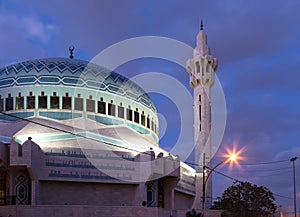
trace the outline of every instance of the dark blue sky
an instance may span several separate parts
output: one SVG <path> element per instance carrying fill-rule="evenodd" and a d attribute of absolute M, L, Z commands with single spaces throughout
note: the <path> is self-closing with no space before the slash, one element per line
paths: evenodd
<path fill-rule="evenodd" d="M 242 154 L 248 158 L 243 164 L 255 164 L 263 162 L 284 161 L 279 163 L 243 165 L 230 171 L 226 165 L 219 170 L 241 180 L 264 185 L 277 194 L 292 198 L 292 174 L 290 158 L 296 156 L 300 157 L 300 32 L 300 2 L 296 0 L 279 1 L 275 0 L 263 0 L 243 1 L 235 0 L 203 1 L 199 0 L 189 1 L 170 0 L 160 1 L 90 1 L 9 1 L 0 0 L 0 66 L 6 65 L 24 60 L 47 57 L 68 56 L 68 48 L 71 44 L 76 47 L 75 58 L 89 60 L 109 46 L 126 39 L 141 36 L 160 36 L 172 38 L 194 47 L 196 36 L 199 30 L 200 18 L 204 20 L 204 28 L 208 36 L 208 43 L 214 56 L 218 58 L 219 68 L 217 73 L 225 94 L 227 106 L 227 123 L 224 137 L 219 153 L 224 152 L 225 147 L 237 144 L 238 149 L 246 147 L 246 151 Z M 148 58 L 127 63 L 116 70 L 127 77 L 150 71 L 159 71 L 172 76 L 178 80 L 190 91 L 188 84 L 188 75 L 182 67 L 170 62 Z M 168 124 L 166 133 L 161 142 L 162 147 L 170 148 L 176 141 L 180 123 L 177 110 L 172 101 L 160 96 L 151 94 L 159 112 L 165 115 Z M 219 196 L 225 188 L 231 184 L 232 180 L 215 174 L 214 197 Z M 296 163 L 297 168 L 298 194 L 298 201 L 300 201 L 300 158 Z M 292 200 L 277 196 L 277 204 L 292 205 Z M 221 157 L 216 157 L 212 163 L 221 161 Z"/>

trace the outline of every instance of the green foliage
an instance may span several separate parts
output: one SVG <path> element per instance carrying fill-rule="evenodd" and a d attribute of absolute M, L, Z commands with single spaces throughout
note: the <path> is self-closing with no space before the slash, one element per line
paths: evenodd
<path fill-rule="evenodd" d="M 276 210 L 276 206 L 274 203 L 275 199 L 271 191 L 265 187 L 261 186 L 253 185 L 248 182 L 238 182 L 225 190 L 222 196 L 220 203 L 222 209 L 227 210 L 222 213 L 222 217 L 268 217 L 273 215 Z"/>
<path fill-rule="evenodd" d="M 222 209 L 221 202 L 221 197 L 217 197 L 216 200 L 217 201 L 214 201 L 212 206 L 211 209 L 214 210 L 218 210 Z"/>
<path fill-rule="evenodd" d="M 198 213 L 198 215 L 195 209 L 191 209 L 193 210 L 187 212 L 186 215 L 186 217 L 202 217 L 202 213 Z"/>

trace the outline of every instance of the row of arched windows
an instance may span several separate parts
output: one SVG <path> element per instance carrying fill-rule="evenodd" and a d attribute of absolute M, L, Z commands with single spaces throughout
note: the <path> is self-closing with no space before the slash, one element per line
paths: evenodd
<path fill-rule="evenodd" d="M 84 100 L 81 96 L 81 94 L 77 94 L 77 96 L 73 98 L 67 93 L 63 96 L 61 102 L 59 97 L 56 92 L 53 92 L 52 96 L 50 96 L 50 105 L 48 105 L 48 96 L 42 91 L 40 96 L 35 96 L 30 91 L 28 96 L 22 96 L 21 92 L 19 92 L 17 97 L 15 97 L 15 110 L 14 107 L 14 96 L 13 98 L 9 92 L 8 96 L 4 99 L 0 94 L 0 112 L 7 111 L 19 110 L 28 109 L 35 109 L 36 98 L 38 100 L 37 104 L 39 109 L 58 109 L 69 110 L 84 111 Z M 105 102 L 101 96 L 99 101 L 95 101 L 91 95 L 86 100 L 86 112 L 90 112 L 113 116 L 131 121 L 135 123 L 140 124 L 157 133 L 158 131 L 156 122 L 152 119 L 154 118 L 150 119 L 150 115 L 146 115 L 144 111 L 140 112 L 138 108 L 134 109 L 129 105 L 126 109 L 121 103 L 118 105 L 114 104 L 113 100 L 110 100 L 110 102 Z M 74 99 L 74 104 L 71 103 Z M 62 105 L 59 104 L 62 103 Z"/>

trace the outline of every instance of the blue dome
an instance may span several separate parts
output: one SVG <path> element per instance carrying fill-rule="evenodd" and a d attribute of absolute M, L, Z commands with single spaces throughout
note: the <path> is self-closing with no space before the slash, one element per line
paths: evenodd
<path fill-rule="evenodd" d="M 158 119 L 155 107 L 147 93 L 139 86 L 127 78 L 115 72 L 95 64 L 80 60 L 65 58 L 47 58 L 27 61 L 10 65 L 0 69 L 0 112 L 8 113 L 11 115 L 0 114 L 0 121 L 15 121 L 21 118 L 41 118 L 59 122 L 63 124 L 71 120 L 76 121 L 82 120 L 91 121 L 101 128 L 122 127 L 132 130 L 156 143 L 158 140 Z"/>
<path fill-rule="evenodd" d="M 86 61 L 66 58 L 46 58 L 42 59 L 33 60 L 17 63 L 0 69 L 0 89 L 14 86 L 37 85 L 59 85 L 77 87 L 84 87 L 108 92 L 114 94 L 119 95 L 138 102 L 156 112 L 155 106 L 148 95 L 146 94 L 142 88 L 127 78 L 113 71 L 111 71 L 98 65 Z"/>

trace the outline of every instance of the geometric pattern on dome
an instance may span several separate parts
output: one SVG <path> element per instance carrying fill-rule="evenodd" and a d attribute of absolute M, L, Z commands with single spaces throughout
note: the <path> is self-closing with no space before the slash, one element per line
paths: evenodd
<path fill-rule="evenodd" d="M 123 96 L 136 101 L 146 106 L 155 112 L 156 112 L 154 104 L 146 92 L 139 86 L 127 78 L 113 71 L 107 69 L 95 64 L 80 60 L 65 58 L 48 58 L 44 59 L 32 60 L 14 64 L 0 69 L 0 88 L 25 85 L 46 84 L 85 87 L 104 91 Z"/>

